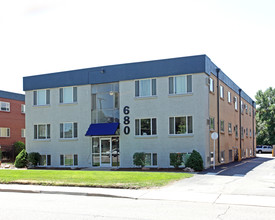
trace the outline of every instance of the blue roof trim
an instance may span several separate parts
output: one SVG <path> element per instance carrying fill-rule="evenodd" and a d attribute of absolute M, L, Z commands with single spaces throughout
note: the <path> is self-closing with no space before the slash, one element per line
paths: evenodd
<path fill-rule="evenodd" d="M 139 62 L 135 63 L 122 64 L 106 66 L 84 69 L 68 71 L 56 73 L 47 74 L 25 77 L 23 79 L 23 89 L 24 91 L 40 89 L 51 88 L 63 87 L 67 86 L 80 85 L 95 84 L 116 82 L 120 81 L 138 79 L 164 76 L 185 74 L 192 73 L 200 73 L 205 72 L 205 59 L 206 55 L 198 55 L 200 56 L 195 56 L 176 58 L 152 61 Z"/>
<path fill-rule="evenodd" d="M 61 87 L 94 84 L 117 82 L 127 80 L 131 80 L 156 77 L 161 77 L 175 75 L 198 73 L 205 73 L 209 75 L 212 73 L 217 76 L 216 72 L 217 66 L 205 55 L 199 55 L 193 56 L 159 60 L 122 64 L 75 70 L 56 73 L 47 74 L 25 77 L 23 79 L 23 91 Z M 222 81 L 237 93 L 240 88 L 226 75 L 221 70 L 219 76 L 221 81 Z M 253 106 L 253 100 L 242 91 L 242 97 Z M 254 107 L 256 106 L 254 102 Z"/>
<path fill-rule="evenodd" d="M 0 90 L 0 98 L 10 99 L 15 100 L 21 101 L 25 101 L 25 95 L 22 94 L 9 92 Z"/>
<path fill-rule="evenodd" d="M 115 135 L 116 132 L 118 128 L 119 124 L 120 123 L 101 123 L 97 124 L 91 124 L 88 129 L 85 135 L 86 136 L 102 136 L 111 135 Z"/>

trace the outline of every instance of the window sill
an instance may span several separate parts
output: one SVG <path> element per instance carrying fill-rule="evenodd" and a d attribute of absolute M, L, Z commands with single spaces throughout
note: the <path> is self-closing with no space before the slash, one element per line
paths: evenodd
<path fill-rule="evenodd" d="M 188 137 L 192 137 L 195 135 L 193 134 L 169 134 L 168 137 L 171 138 L 181 138 Z"/>
<path fill-rule="evenodd" d="M 220 97 L 220 99 L 224 101 L 224 97 Z"/>
<path fill-rule="evenodd" d="M 210 129 L 211 134 L 213 132 L 215 132 L 215 129 Z"/>
<path fill-rule="evenodd" d="M 59 141 L 63 142 L 70 141 L 78 141 L 78 138 L 60 138 Z"/>
<path fill-rule="evenodd" d="M 158 135 L 138 135 L 140 136 L 135 136 L 136 139 L 151 139 L 158 138 Z"/>
<path fill-rule="evenodd" d="M 188 92 L 190 93 L 178 94 L 168 94 L 168 97 L 179 97 L 188 96 L 192 96 L 193 94 L 193 92 Z"/>
<path fill-rule="evenodd" d="M 228 135 L 232 135 L 232 132 L 228 132 Z"/>
<path fill-rule="evenodd" d="M 210 91 L 209 89 L 209 92 L 210 94 L 215 95 L 215 92 L 214 91 Z"/>
<path fill-rule="evenodd" d="M 34 142 L 50 142 L 52 140 L 50 139 L 33 139 Z"/>
<path fill-rule="evenodd" d="M 51 106 L 49 105 L 34 105 L 31 107 L 35 107 L 46 108 Z"/>
<path fill-rule="evenodd" d="M 139 100 L 152 99 L 157 99 L 158 96 L 138 96 L 134 97 L 135 100 Z"/>
<path fill-rule="evenodd" d="M 225 132 L 224 131 L 220 131 L 220 134 L 225 134 Z"/>
<path fill-rule="evenodd" d="M 66 106 L 77 105 L 79 103 L 75 102 L 71 102 L 73 103 L 59 103 L 59 106 Z"/>
<path fill-rule="evenodd" d="M 10 113 L 10 111 L 0 110 L 0 112 Z"/>

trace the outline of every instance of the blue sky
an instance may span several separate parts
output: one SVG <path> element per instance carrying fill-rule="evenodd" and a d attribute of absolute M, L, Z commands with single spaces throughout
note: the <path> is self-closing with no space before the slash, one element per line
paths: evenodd
<path fill-rule="evenodd" d="M 264 90 L 270 86 L 275 87 L 274 60 L 275 42 L 275 1 L 271 0 L 171 0 L 164 1 L 148 0 L 131 1 L 123 0 L 94 0 L 10 0 L 8 1 L 0 1 L 0 69 L 1 73 L 0 90 L 23 93 L 22 88 L 22 77 L 26 76 L 106 65 L 205 54 L 218 66 L 239 86 L 253 99 L 259 89 Z"/>

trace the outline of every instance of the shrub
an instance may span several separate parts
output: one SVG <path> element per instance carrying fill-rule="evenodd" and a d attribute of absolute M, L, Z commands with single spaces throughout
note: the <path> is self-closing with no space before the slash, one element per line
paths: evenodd
<path fill-rule="evenodd" d="M 28 162 L 32 164 L 33 166 L 37 166 L 40 161 L 41 155 L 37 152 L 32 152 L 28 154 Z"/>
<path fill-rule="evenodd" d="M 20 168 L 26 167 L 27 163 L 27 153 L 25 149 L 23 149 L 17 156 L 15 160 L 15 167 Z"/>
<path fill-rule="evenodd" d="M 178 168 L 183 162 L 183 153 L 170 153 L 170 164 L 176 168 Z"/>
<path fill-rule="evenodd" d="M 24 148 L 25 150 L 25 144 L 23 142 L 19 141 L 18 141 L 14 143 L 15 153 L 16 157 Z"/>
<path fill-rule="evenodd" d="M 194 149 L 190 156 L 188 160 L 187 159 L 186 167 L 189 167 L 195 170 L 196 171 L 202 171 L 203 169 L 203 161 L 201 156 L 200 153 L 195 150 Z"/>
<path fill-rule="evenodd" d="M 145 153 L 143 152 L 136 152 L 133 156 L 133 161 L 134 165 L 144 167 L 145 165 Z"/>

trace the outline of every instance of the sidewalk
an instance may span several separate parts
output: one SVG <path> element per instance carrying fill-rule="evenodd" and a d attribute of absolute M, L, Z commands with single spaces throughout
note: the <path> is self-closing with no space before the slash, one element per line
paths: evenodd
<path fill-rule="evenodd" d="M 31 193 L 56 194 L 74 195 L 81 196 L 109 197 L 114 198 L 132 199 L 141 200 L 162 200 L 173 201 L 196 202 L 202 202 L 216 204 L 246 205 L 252 206 L 273 207 L 275 208 L 275 197 L 269 196 L 241 195 L 233 195 L 218 193 L 208 193 L 194 192 L 182 191 L 175 187 L 167 187 L 148 189 L 132 190 L 134 189 L 122 189 L 100 188 L 76 187 L 49 186 L 31 185 L 4 184 L 0 184 L 0 192 Z"/>

